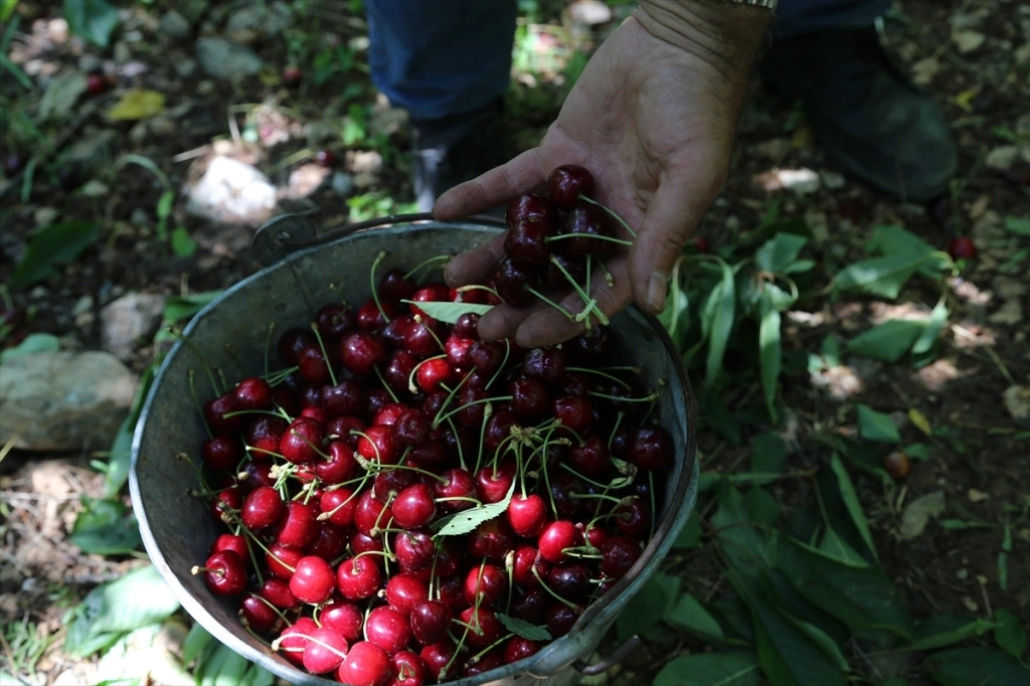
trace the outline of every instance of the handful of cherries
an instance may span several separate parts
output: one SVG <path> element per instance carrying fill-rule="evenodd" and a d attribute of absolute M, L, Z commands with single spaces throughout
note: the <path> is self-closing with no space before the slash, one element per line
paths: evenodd
<path fill-rule="evenodd" d="M 613 334 L 599 325 L 558 347 L 523 350 L 511 340 L 487 342 L 477 337 L 477 320 L 495 295 L 481 286 L 452 290 L 437 281 L 418 286 L 415 275 L 443 260 L 431 260 L 406 274 L 394 268 L 377 281 L 372 273 L 373 296 L 356 312 L 344 303 L 327 304 L 315 313 L 311 327 L 289 329 L 278 338 L 279 372 L 267 372 L 221 389 L 200 408 L 211 438 L 201 445 L 200 496 L 209 500 L 212 515 L 229 528 L 213 542 L 209 558 L 195 568 L 213 594 L 237 598 L 242 625 L 296 666 L 356 686 L 416 686 L 479 674 L 534 655 L 548 642 L 567 634 L 585 609 L 631 569 L 652 536 L 659 498 L 654 479 L 673 463 L 673 441 L 653 415 L 658 394 L 639 387 L 639 369 L 615 364 Z M 546 200 L 526 195 L 512 204 L 514 216 Z"/>

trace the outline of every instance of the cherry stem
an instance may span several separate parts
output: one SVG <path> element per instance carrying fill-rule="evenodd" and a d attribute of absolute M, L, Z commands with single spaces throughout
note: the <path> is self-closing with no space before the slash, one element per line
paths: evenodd
<path fill-rule="evenodd" d="M 544 241 L 548 243 L 556 241 L 575 238 L 579 238 L 585 241 L 594 239 L 611 242 L 626 246 L 630 246 L 634 243 L 629 240 L 603 235 L 595 234 L 584 234 L 571 233 L 567 234 L 563 234 L 547 237 Z"/>
<path fill-rule="evenodd" d="M 570 321 L 575 321 L 575 316 L 561 305 L 550 299 L 537 290 L 532 287 L 527 285 L 526 290 L 539 299 L 565 315 Z"/>
<path fill-rule="evenodd" d="M 389 533 L 398 532 L 394 529 L 386 528 L 381 530 L 384 549 L 387 555 L 384 559 L 384 571 L 388 579 L 391 575 L 390 574 L 389 562 L 396 557 L 390 548 L 389 539 Z"/>
<path fill-rule="evenodd" d="M 450 419 L 454 415 L 466 408 L 476 405 L 485 403 L 510 401 L 514 398 L 511 396 L 497 396 L 499 397 L 487 398 L 471 401 L 456 408 L 434 420 L 434 429 L 442 421 Z"/>
<path fill-rule="evenodd" d="M 622 225 L 633 238 L 637 238 L 637 234 L 621 216 L 606 206 L 582 194 L 577 197 L 581 200 L 599 207 L 606 211 Z"/>
<path fill-rule="evenodd" d="M 651 402 L 655 400 L 659 397 L 657 392 L 641 398 L 628 398 L 613 396 L 593 391 L 589 391 L 588 393 L 593 396 L 610 400 L 617 402 Z"/>
<path fill-rule="evenodd" d="M 619 411 L 614 425 L 611 433 L 607 443 L 607 446 L 610 451 L 614 438 L 624 417 L 625 412 Z"/>
<path fill-rule="evenodd" d="M 272 603 L 266 598 L 257 593 L 253 593 L 253 597 L 257 599 L 278 615 L 288 626 L 292 624 L 281 610 Z M 261 583 L 263 587 L 263 580 Z"/>
<path fill-rule="evenodd" d="M 294 637 L 306 640 L 322 647 L 331 652 L 338 657 L 345 658 L 347 654 L 340 651 L 334 647 L 324 642 L 309 635 L 295 632 L 281 636 L 275 639 L 270 646 L 273 651 L 278 651 L 283 641 Z"/>
<path fill-rule="evenodd" d="M 223 370 L 219 367 L 213 367 L 214 371 L 216 371 L 222 383 L 223 388 L 227 391 L 231 388 L 227 381 Z"/>
<path fill-rule="evenodd" d="M 609 288 L 614 288 L 615 284 L 615 280 L 613 275 L 609 270 L 604 262 L 599 262 L 600 267 L 604 273 L 605 277 L 605 281 Z"/>
<path fill-rule="evenodd" d="M 292 573 L 296 572 L 295 568 L 287 564 L 276 555 L 270 551 L 258 537 L 246 527 L 242 527 L 242 531 L 261 548 L 263 552 L 274 559 L 286 569 Z"/>
<path fill-rule="evenodd" d="M 478 448 L 476 462 L 474 472 L 478 472 L 480 468 L 482 460 L 486 429 L 493 411 L 493 405 L 488 402 L 484 409 L 484 415 L 481 427 L 480 438 L 478 444 Z"/>
<path fill-rule="evenodd" d="M 576 367 L 566 367 L 566 371 L 595 374 L 601 376 L 619 384 L 628 390 L 632 388 L 629 383 L 617 377 L 595 369 Z"/>
<path fill-rule="evenodd" d="M 408 279 L 413 277 L 417 273 L 424 268 L 429 266 L 437 262 L 445 262 L 450 260 L 450 255 L 438 255 L 433 257 L 428 258 L 417 265 L 404 275 L 403 279 Z"/>
<path fill-rule="evenodd" d="M 653 540 L 654 534 L 655 520 L 657 519 L 656 504 L 654 481 L 654 472 L 649 470 L 649 490 L 651 510 L 651 518 L 650 516 L 651 524 L 651 537 Z"/>
<path fill-rule="evenodd" d="M 358 489 L 353 493 L 344 501 L 329 511 L 320 513 L 317 518 L 320 521 L 324 521 L 328 520 L 338 511 L 344 507 L 360 494 L 360 490 Z"/>
<path fill-rule="evenodd" d="M 585 305 L 584 312 L 594 311 L 601 325 L 607 325 L 610 323 L 607 317 L 596 304 L 596 301 L 589 296 L 576 281 L 568 271 L 553 254 L 550 259 L 551 263 L 557 267 L 569 282 L 580 297 Z"/>
<path fill-rule="evenodd" d="M 607 490 L 611 484 L 606 485 L 596 481 L 582 474 L 573 468 L 563 462 L 558 465 L 584 481 L 594 486 Z"/>
<path fill-rule="evenodd" d="M 169 333 L 189 347 L 200 360 L 211 383 L 216 395 L 221 395 L 223 391 L 219 389 L 219 387 L 217 383 L 211 367 L 194 343 L 187 337 L 180 332 L 169 326 L 168 328 Z"/>
<path fill-rule="evenodd" d="M 447 478 L 424 469 L 408 465 L 396 464 L 397 465 L 381 466 L 377 471 L 387 472 L 395 469 L 399 469 L 413 471 L 435 479 L 443 484 L 448 482 Z"/>
<path fill-rule="evenodd" d="M 195 390 L 194 377 L 194 372 L 191 368 L 188 372 L 188 381 L 190 390 L 194 403 L 199 414 L 203 425 L 209 437 L 213 439 L 214 436 L 207 422 Z"/>
<path fill-rule="evenodd" d="M 356 435 L 366 440 L 374 449 L 376 456 L 375 462 L 381 465 L 381 455 L 378 447 L 374 441 L 365 433 L 355 429 L 350 430 L 350 435 Z M 354 453 L 356 456 L 361 454 L 355 449 Z M 361 460 L 367 462 L 362 455 Z"/>
<path fill-rule="evenodd" d="M 291 419 L 284 413 L 274 412 L 266 410 L 237 410 L 222 415 L 223 418 L 229 418 L 242 415 L 254 414 L 270 415 L 282 419 Z"/>
<path fill-rule="evenodd" d="M 505 367 L 510 356 L 511 346 L 511 341 L 506 337 L 504 340 L 505 344 L 505 354 L 501 364 L 485 387 L 485 389 L 489 389 L 497 379 L 501 372 Z"/>
<path fill-rule="evenodd" d="M 265 340 L 263 360 L 264 378 L 267 380 L 269 376 L 269 353 L 272 334 L 276 324 L 272 321 L 269 325 Z"/>
<path fill-rule="evenodd" d="M 371 550 L 367 550 L 362 552 L 361 552 L 352 557 L 352 561 L 356 561 L 362 557 L 369 555 L 380 555 L 389 558 L 393 558 L 393 554 L 385 551 Z M 357 574 L 352 574 L 353 576 L 357 576 Z M 352 567 L 353 570 L 353 564 Z"/>
<path fill-rule="evenodd" d="M 316 446 L 302 434 L 295 429 L 290 429 L 291 435 L 299 437 L 320 456 L 328 461 L 332 460 L 331 456 L 322 451 L 318 446 Z"/>
<path fill-rule="evenodd" d="M 446 496 L 444 497 L 435 498 L 434 502 L 462 501 L 475 503 L 478 506 L 482 506 L 483 502 L 475 498 L 463 496 Z"/>
<path fill-rule="evenodd" d="M 257 557 L 249 540 L 245 538 L 244 540 L 248 551 L 248 555 L 254 567 L 255 572 L 258 579 L 259 585 L 264 586 L 264 578 Z M 263 597 L 262 600 L 266 600 Z M 284 621 L 285 617 L 283 617 Z"/>
<path fill-rule="evenodd" d="M 515 451 L 516 461 L 516 468 L 520 484 L 522 498 L 524 501 L 527 497 L 525 470 L 522 458 L 522 444 L 521 442 L 516 445 Z"/>
<path fill-rule="evenodd" d="M 582 559 L 603 559 L 603 555 L 598 554 L 580 553 L 576 552 L 572 552 L 567 549 L 562 551 L 564 555 L 571 557 Z"/>
<path fill-rule="evenodd" d="M 277 371 L 267 375 L 266 380 L 270 386 L 275 387 L 287 379 L 291 374 L 299 369 L 299 367 L 296 366 Z"/>
<path fill-rule="evenodd" d="M 550 483 L 547 462 L 547 451 L 554 428 L 552 428 L 545 437 L 543 445 L 541 449 L 541 460 L 542 470 L 546 487 L 552 510 L 555 516 L 555 519 L 559 519 L 559 516 Z"/>
<path fill-rule="evenodd" d="M 569 496 L 578 499 L 601 499 L 608 500 L 617 504 L 621 504 L 622 500 L 618 498 L 604 494 L 574 493 L 570 493 Z"/>
<path fill-rule="evenodd" d="M 468 285 L 459 287 L 455 291 L 462 293 L 473 290 L 482 290 L 492 294 L 499 299 L 500 297 L 499 293 L 494 289 L 484 285 L 476 284 L 470 284 Z"/>
<path fill-rule="evenodd" d="M 465 384 L 475 371 L 475 369 L 471 369 L 452 390 L 441 382 L 440 387 L 447 391 L 448 395 L 445 399 L 432 422 L 432 428 L 436 429 L 442 421 L 450 416 L 450 414 L 444 415 L 444 412 L 462 387 Z"/>
<path fill-rule="evenodd" d="M 477 664 L 482 657 L 489 652 L 516 635 L 513 633 L 509 633 L 504 636 L 489 646 L 473 656 L 466 661 L 467 664 L 473 665 Z"/>
<path fill-rule="evenodd" d="M 378 310 L 387 324 L 390 320 L 381 304 L 377 291 L 375 276 L 376 269 L 379 264 L 386 256 L 386 251 L 381 251 L 374 260 L 370 270 L 370 279 L 372 296 Z"/>
<path fill-rule="evenodd" d="M 531 568 L 532 573 L 545 591 L 557 600 L 562 603 L 573 609 L 579 609 L 576 605 L 558 594 L 550 588 L 542 578 L 535 564 Z"/>
<path fill-rule="evenodd" d="M 386 382 L 382 374 L 377 365 L 373 365 L 373 369 L 382 386 L 388 393 L 395 403 L 400 403 L 398 397 L 392 388 Z"/>
<path fill-rule="evenodd" d="M 427 358 L 419 362 L 412 370 L 409 375 L 408 384 L 408 389 L 411 393 L 416 394 L 420 391 L 414 381 L 418 370 L 422 365 L 432 360 L 440 359 L 444 359 L 448 356 L 445 354 L 439 355 Z"/>
<path fill-rule="evenodd" d="M 207 573 L 211 573 L 216 574 L 221 577 L 225 577 L 225 570 L 221 568 L 212 568 L 197 566 L 193 566 L 191 569 L 191 574 L 195 576 L 202 572 Z"/>
<path fill-rule="evenodd" d="M 455 438 L 455 442 L 458 449 L 460 468 L 467 471 L 467 466 L 464 455 L 464 451 L 461 438 L 453 419 L 447 417 L 447 422 Z"/>
<path fill-rule="evenodd" d="M 337 385 L 337 382 L 335 374 L 332 368 L 332 365 L 319 330 L 317 324 L 313 322 L 310 326 L 315 336 L 318 343 L 328 370 L 333 387 Z"/>

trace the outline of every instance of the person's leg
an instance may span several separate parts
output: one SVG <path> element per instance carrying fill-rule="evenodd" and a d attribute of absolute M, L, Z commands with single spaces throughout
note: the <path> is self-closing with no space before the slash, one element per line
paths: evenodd
<path fill-rule="evenodd" d="M 517 6 L 515 0 L 365 0 L 370 32 L 370 59 L 373 81 L 394 105 L 407 109 L 412 118 L 414 181 L 417 202 L 422 210 L 428 210 L 439 193 L 504 162 L 501 101 L 509 83 Z"/>
<path fill-rule="evenodd" d="M 773 45 L 761 62 L 762 78 L 782 94 L 803 101 L 810 124 L 825 150 L 840 166 L 871 185 L 909 200 L 927 200 L 946 193 L 957 166 L 957 151 L 942 110 L 927 94 L 916 87 L 882 46 L 875 22 L 889 6 L 889 0 L 781 0 Z"/>

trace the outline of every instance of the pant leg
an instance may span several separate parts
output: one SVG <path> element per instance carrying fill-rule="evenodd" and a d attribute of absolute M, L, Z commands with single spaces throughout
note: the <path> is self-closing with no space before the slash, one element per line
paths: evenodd
<path fill-rule="evenodd" d="M 871 25 L 875 19 L 883 15 L 890 8 L 891 0 L 780 0 L 776 13 L 777 17 L 774 32 L 775 38 L 783 38 L 821 31 L 826 29 L 863 27 Z"/>
<path fill-rule="evenodd" d="M 504 94 L 509 82 L 517 9 L 516 0 L 365 0 L 370 32 L 370 59 L 373 82 L 395 105 L 408 110 L 414 119 L 438 119 L 479 109 Z"/>

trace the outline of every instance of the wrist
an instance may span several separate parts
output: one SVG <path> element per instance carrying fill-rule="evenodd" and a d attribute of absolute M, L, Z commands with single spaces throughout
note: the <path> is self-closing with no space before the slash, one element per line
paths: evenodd
<path fill-rule="evenodd" d="M 763 43 L 772 12 L 767 8 L 721 0 L 640 0 L 639 7 L 634 16 L 649 33 L 658 38 L 688 52 L 712 66 L 723 76 L 747 78 L 751 65 Z"/>

